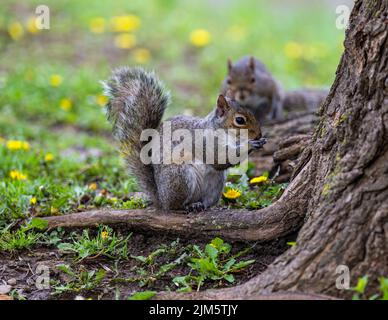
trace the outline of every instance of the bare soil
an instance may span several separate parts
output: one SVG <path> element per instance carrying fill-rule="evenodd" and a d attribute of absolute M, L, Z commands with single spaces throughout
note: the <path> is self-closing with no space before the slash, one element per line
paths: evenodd
<path fill-rule="evenodd" d="M 91 259 L 86 259 L 79 263 L 75 263 L 73 255 L 59 251 L 56 247 L 38 246 L 29 251 L 25 250 L 12 255 L 4 253 L 0 254 L 0 286 L 6 284 L 11 286 L 11 291 L 30 300 L 55 299 L 75 299 L 78 295 L 88 299 L 125 299 L 135 292 L 149 290 L 159 291 L 168 290 L 174 291 L 178 289 L 172 281 L 173 277 L 187 275 L 191 269 L 186 263 L 182 263 L 160 278 L 141 287 L 140 282 L 125 282 L 117 280 L 133 277 L 139 277 L 138 270 L 142 266 L 151 274 L 158 270 L 161 265 L 171 262 L 184 252 L 187 245 L 196 244 L 203 248 L 210 239 L 203 239 L 194 241 L 189 239 L 179 239 L 179 244 L 173 257 L 166 254 L 157 257 L 153 266 L 144 266 L 137 260 L 132 258 L 117 261 L 102 257 Z M 243 260 L 255 259 L 255 262 L 240 273 L 234 274 L 236 283 L 230 284 L 225 281 L 205 283 L 201 289 L 226 287 L 242 283 L 261 273 L 281 254 L 289 248 L 286 242 L 294 240 L 295 234 L 284 238 L 265 243 L 258 244 L 252 243 L 232 243 L 232 254 L 250 247 L 249 251 L 239 258 Z M 104 280 L 97 286 L 91 290 L 76 292 L 68 292 L 61 294 L 55 294 L 54 283 L 59 281 L 63 284 L 67 283 L 71 278 L 56 267 L 61 264 L 71 265 L 73 271 L 105 269 L 106 273 Z M 168 245 L 177 239 L 168 235 L 142 234 L 133 234 L 129 241 L 129 254 L 133 256 L 147 256 L 163 244 Z M 36 268 L 40 265 L 48 266 L 50 273 L 50 289 L 38 289 L 36 285 L 37 278 L 43 274 Z M 119 225 L 115 230 L 118 234 L 125 236 L 130 232 Z"/>

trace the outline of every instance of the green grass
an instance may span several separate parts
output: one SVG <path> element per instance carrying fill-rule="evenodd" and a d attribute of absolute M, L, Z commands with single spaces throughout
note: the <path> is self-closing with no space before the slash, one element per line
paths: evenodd
<path fill-rule="evenodd" d="M 223 197 L 219 204 L 233 208 L 260 209 L 268 206 L 280 197 L 288 184 L 286 183 L 277 183 L 268 178 L 268 172 L 263 172 L 263 176 L 255 177 L 250 171 L 249 167 L 255 166 L 253 164 L 249 163 L 247 174 L 239 177 L 229 176 L 224 189 Z M 254 180 L 258 178 L 262 180 L 258 182 Z M 232 190 L 232 196 L 228 193 Z M 237 193 L 237 196 L 233 196 L 233 193 Z"/>
<path fill-rule="evenodd" d="M 70 280 L 63 284 L 56 282 L 53 283 L 53 288 L 54 290 L 53 295 L 57 295 L 70 292 L 74 293 L 78 293 L 82 291 L 86 291 L 91 290 L 97 287 L 103 280 L 105 276 L 105 272 L 103 269 L 95 270 L 83 270 L 79 272 L 75 272 L 69 265 L 63 265 L 65 264 L 56 266 L 58 269 L 70 277 Z"/>
<path fill-rule="evenodd" d="M 238 257 L 246 252 L 246 250 L 238 253 L 233 256 L 230 255 L 231 245 L 219 238 L 215 238 L 202 249 L 196 245 L 193 245 L 188 265 L 191 267 L 191 272 L 187 275 L 175 277 L 173 280 L 174 284 L 179 288 L 179 291 L 191 291 L 193 286 L 198 290 L 207 281 L 219 281 L 224 280 L 230 283 L 234 283 L 235 279 L 233 274 L 246 268 L 256 260 L 237 261 Z"/>
<path fill-rule="evenodd" d="M 22 229 L 12 232 L 7 229 L 3 229 L 0 233 L 0 252 L 5 252 L 14 253 L 19 250 L 26 249 L 30 249 L 42 238 L 42 234 L 37 233 L 33 232 L 27 232 Z"/>
<path fill-rule="evenodd" d="M 30 138 L 30 150 L 9 150 L 6 143 L 0 144 L 1 165 L 0 170 L 0 221 L 7 222 L 12 219 L 27 217 L 31 214 L 40 215 L 46 215 L 71 212 L 83 206 L 96 207 L 103 205 L 114 205 L 117 201 L 117 197 L 124 198 L 129 192 L 137 190 L 136 182 L 125 173 L 125 169 L 121 168 L 120 160 L 117 154 L 110 144 L 98 138 L 91 138 L 86 135 L 81 134 L 77 137 L 69 137 L 56 133 L 46 135 L 45 143 L 50 147 L 44 147 Z M 48 162 L 44 160 L 47 153 L 53 154 L 54 158 Z M 11 177 L 15 171 L 24 176 Z M 31 202 L 32 197 L 36 199 L 36 203 Z M 100 201 L 102 194 L 104 201 Z M 96 189 L 92 188 L 93 183 Z M 17 178 L 25 178 L 21 180 Z"/>
<path fill-rule="evenodd" d="M 99 257 L 106 257 L 112 259 L 126 259 L 128 256 L 127 244 L 131 235 L 130 233 L 126 238 L 117 236 L 110 228 L 105 226 L 106 227 L 100 227 L 98 232 L 95 237 L 90 236 L 88 230 L 83 231 L 82 235 L 74 234 L 73 235 L 69 242 L 63 242 L 58 245 L 58 249 L 63 252 L 72 253 L 76 255 L 75 261 L 80 262 L 85 259 L 95 259 Z"/>

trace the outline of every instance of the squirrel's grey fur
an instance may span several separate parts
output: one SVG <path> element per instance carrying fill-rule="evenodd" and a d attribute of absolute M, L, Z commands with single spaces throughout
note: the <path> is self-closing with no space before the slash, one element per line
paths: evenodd
<path fill-rule="evenodd" d="M 227 64 L 228 70 L 228 74 L 223 83 L 220 92 L 228 96 L 234 97 L 242 105 L 252 111 L 261 123 L 272 120 L 281 120 L 284 116 L 284 111 L 315 111 L 325 99 L 328 93 L 327 89 L 313 89 L 305 88 L 289 91 L 285 91 L 280 84 L 261 61 L 253 57 L 248 56 L 244 56 L 233 64 L 229 59 Z"/>
<path fill-rule="evenodd" d="M 108 120 L 112 123 L 114 136 L 121 144 L 121 151 L 123 152 L 125 160 L 131 172 L 135 174 L 141 187 L 150 197 L 153 202 L 156 201 L 155 196 L 157 192 L 152 166 L 143 164 L 139 156 L 143 144 L 140 139 L 141 132 L 146 128 L 157 129 L 159 126 L 165 110 L 170 100 L 170 95 L 164 88 L 162 84 L 153 73 L 145 72 L 139 68 L 128 68 L 124 67 L 114 71 L 110 79 L 103 83 L 105 95 L 110 98 L 106 108 Z"/>
<path fill-rule="evenodd" d="M 228 74 L 222 85 L 221 93 L 237 100 L 239 104 L 249 109 L 261 123 L 271 120 L 280 119 L 283 117 L 282 102 L 283 94 L 283 90 L 279 82 L 275 80 L 271 73 L 267 69 L 265 65 L 259 60 L 253 57 L 244 56 L 233 64 L 228 59 Z"/>
<path fill-rule="evenodd" d="M 155 206 L 165 209 L 178 210 L 182 209 L 191 210 L 203 210 L 217 203 L 224 187 L 226 170 L 231 164 L 207 164 L 203 162 L 192 164 L 165 164 L 162 159 L 161 164 L 144 164 L 140 159 L 140 152 L 145 143 L 140 141 L 141 132 L 145 129 L 156 129 L 162 137 L 163 129 L 161 120 L 170 98 L 169 94 L 154 73 L 147 72 L 140 68 L 121 68 L 114 71 L 112 77 L 104 83 L 105 93 L 109 98 L 107 106 L 107 116 L 113 127 L 113 133 L 120 143 L 121 149 L 130 170 L 137 178 L 142 188 L 149 196 Z M 248 119 L 250 144 L 251 150 L 261 148 L 263 141 L 258 140 L 262 135 L 257 121 L 253 115 L 233 101 L 220 96 L 218 102 L 219 107 L 225 107 L 225 114 L 219 115 L 218 108 L 214 110 L 205 118 L 197 118 L 186 116 L 177 116 L 170 119 L 171 130 L 182 129 L 192 130 L 197 129 L 225 129 L 236 114 L 242 114 Z M 163 157 L 163 150 L 160 155 Z"/>

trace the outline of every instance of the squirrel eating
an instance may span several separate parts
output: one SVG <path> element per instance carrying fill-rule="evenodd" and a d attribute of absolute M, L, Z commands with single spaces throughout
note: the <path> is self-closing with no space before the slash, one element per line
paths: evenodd
<path fill-rule="evenodd" d="M 190 163 L 166 162 L 163 151 L 156 151 L 162 160 L 160 163 L 144 163 L 141 158 L 142 153 L 147 142 L 142 139 L 143 130 L 152 129 L 163 136 L 164 126 L 161 120 L 170 100 L 169 95 L 154 73 L 145 71 L 140 68 L 129 68 L 123 67 L 114 71 L 110 79 L 103 83 L 105 92 L 109 99 L 107 106 L 107 116 L 113 127 L 113 133 L 120 145 L 120 149 L 131 172 L 137 179 L 144 192 L 149 196 L 154 206 L 166 210 L 202 211 L 218 203 L 224 187 L 226 178 L 226 170 L 234 165 L 227 156 L 223 161 L 208 162 L 201 159 Z M 179 115 L 168 120 L 172 130 L 183 129 L 193 134 L 196 129 L 204 130 L 205 134 L 203 139 L 204 149 L 212 132 L 219 130 L 223 131 L 234 130 L 239 135 L 245 133 L 247 138 L 246 145 L 248 153 L 260 149 L 265 144 L 266 140 L 262 138 L 259 122 L 251 111 L 241 106 L 238 102 L 231 98 L 219 94 L 216 107 L 204 118 Z M 223 147 L 233 149 L 239 153 L 243 148 L 242 144 L 225 144 Z M 216 159 L 219 151 L 219 147 L 210 147 Z"/>

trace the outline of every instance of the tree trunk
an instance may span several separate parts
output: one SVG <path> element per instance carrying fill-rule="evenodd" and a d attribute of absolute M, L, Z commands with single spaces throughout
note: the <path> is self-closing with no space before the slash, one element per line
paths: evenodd
<path fill-rule="evenodd" d="M 388 2 L 381 1 L 356 1 L 351 15 L 350 27 L 346 34 L 345 49 L 336 73 L 336 78 L 329 95 L 320 111 L 321 118 L 311 142 L 302 155 L 305 160 L 301 162 L 296 172 L 297 178 L 301 176 L 311 186 L 306 211 L 306 221 L 298 236 L 296 245 L 279 257 L 261 274 L 242 285 L 232 288 L 187 294 L 185 298 L 245 298 L 274 292 L 295 291 L 310 293 L 320 293 L 342 297 L 349 297 L 349 291 L 336 289 L 336 268 L 340 265 L 346 265 L 350 271 L 351 284 L 354 285 L 358 277 L 368 274 L 372 280 L 379 276 L 388 276 L 388 90 L 387 66 L 388 60 L 388 22 L 387 18 Z M 295 191 L 296 183 L 291 183 L 287 191 L 296 195 L 290 202 L 298 201 L 299 194 Z M 176 298 L 179 296 L 169 294 L 168 298 Z"/>
<path fill-rule="evenodd" d="M 321 111 L 321 119 L 313 138 L 311 149 L 312 154 L 309 163 L 310 170 L 306 178 L 313 186 L 307 212 L 308 219 L 297 238 L 297 246 L 278 259 L 265 273 L 251 282 L 251 290 L 256 286 L 262 291 L 297 290 L 304 292 L 316 292 L 337 295 L 343 294 L 335 288 L 336 271 L 337 265 L 345 265 L 349 267 L 353 284 L 359 276 L 367 275 L 376 276 L 388 276 L 388 80 L 387 76 L 388 66 L 388 1 L 357 1 L 353 10 L 350 26 L 345 42 L 345 51 L 337 71 L 336 79 L 331 89 L 330 94 Z"/>

